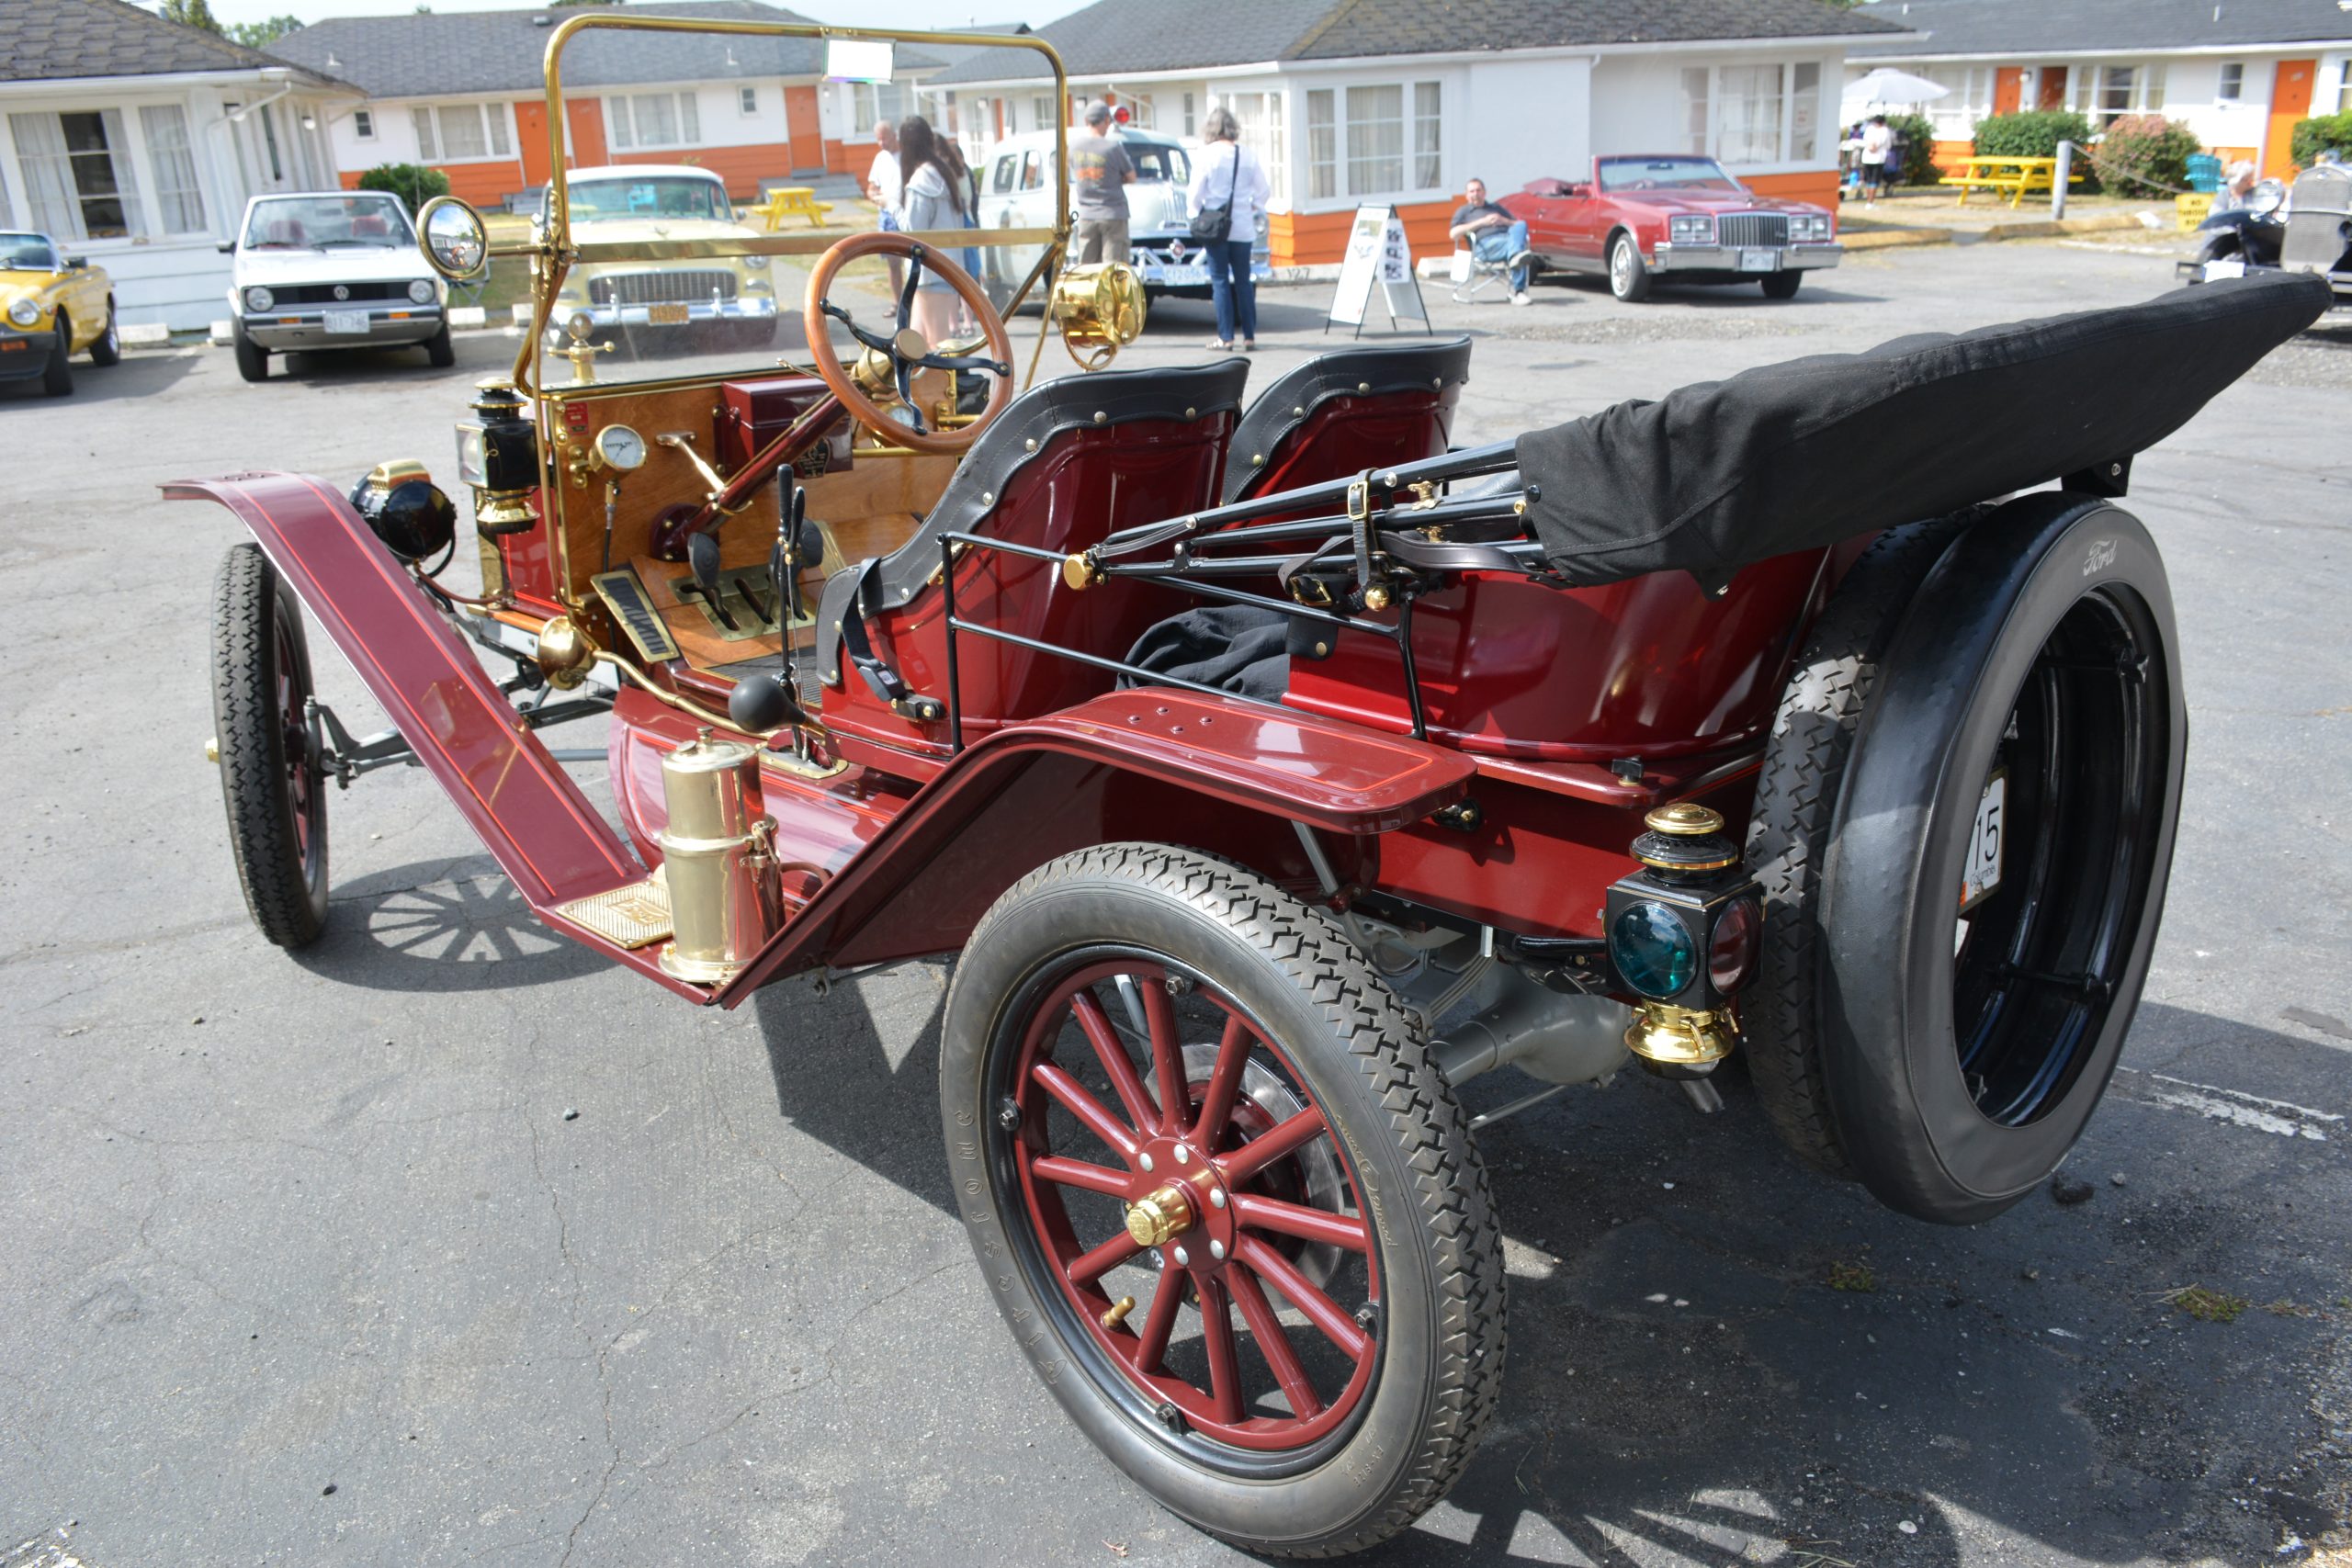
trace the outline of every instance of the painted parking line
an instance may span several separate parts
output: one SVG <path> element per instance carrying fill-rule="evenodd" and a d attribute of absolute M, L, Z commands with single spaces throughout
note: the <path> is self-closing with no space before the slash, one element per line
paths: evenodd
<path fill-rule="evenodd" d="M 2280 1136 L 2325 1143 L 2331 1129 L 2339 1130 L 2346 1117 L 2285 1101 L 2128 1067 L 2118 1067 L 2119 1079 L 2126 1074 L 2145 1081 L 2123 1097 L 2143 1104 L 2188 1111 L 2204 1117 Z M 2127 1087 L 2118 1081 L 2119 1091 Z"/>

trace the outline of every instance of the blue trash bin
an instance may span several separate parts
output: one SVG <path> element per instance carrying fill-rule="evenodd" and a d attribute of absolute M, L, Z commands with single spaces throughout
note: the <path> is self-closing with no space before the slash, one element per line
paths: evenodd
<path fill-rule="evenodd" d="M 2218 192 L 2223 163 L 2217 155 L 2199 153 L 2187 158 L 2187 180 L 2190 191 L 2210 194 Z"/>

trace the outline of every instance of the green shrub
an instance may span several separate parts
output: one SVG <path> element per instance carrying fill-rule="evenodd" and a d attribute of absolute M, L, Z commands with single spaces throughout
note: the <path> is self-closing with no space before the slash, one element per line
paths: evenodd
<path fill-rule="evenodd" d="M 358 177 L 357 189 L 391 192 L 399 196 L 412 216 L 431 197 L 449 194 L 450 186 L 446 174 L 427 166 L 410 164 L 388 164 L 369 169 Z"/>
<path fill-rule="evenodd" d="M 2331 149 L 2348 161 L 2352 161 L 2352 110 L 2330 116 L 2316 117 L 2298 121 L 2292 129 L 2290 146 L 2293 162 L 2300 167 L 2309 166 L 2316 161 L 2321 152 Z"/>
<path fill-rule="evenodd" d="M 1973 149 L 1977 156 L 2054 157 L 2060 140 L 2073 141 L 2079 147 L 2088 145 L 2093 132 L 2084 115 L 2070 111 L 2030 111 L 1989 117 L 1977 122 Z"/>
<path fill-rule="evenodd" d="M 2187 188 L 2187 160 L 2200 151 L 2201 141 L 2188 126 L 2155 114 L 2120 116 L 2109 125 L 2094 158 L 2103 185 L 2121 195 L 2165 196 Z"/>
<path fill-rule="evenodd" d="M 1934 163 L 1935 132 L 1932 121 L 1925 115 L 1888 115 L 1888 127 L 1900 140 L 1903 155 L 1899 185 L 1933 185 L 1939 177 Z"/>

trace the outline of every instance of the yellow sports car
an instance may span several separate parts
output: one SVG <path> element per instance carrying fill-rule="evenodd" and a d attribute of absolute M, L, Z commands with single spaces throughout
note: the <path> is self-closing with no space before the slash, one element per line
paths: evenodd
<path fill-rule="evenodd" d="M 0 383 L 40 377 L 46 395 L 70 394 L 74 384 L 69 355 L 87 349 L 96 367 L 110 367 L 119 358 L 119 341 L 109 275 L 81 257 L 63 255 L 50 235 L 28 231 L 0 231 Z"/>

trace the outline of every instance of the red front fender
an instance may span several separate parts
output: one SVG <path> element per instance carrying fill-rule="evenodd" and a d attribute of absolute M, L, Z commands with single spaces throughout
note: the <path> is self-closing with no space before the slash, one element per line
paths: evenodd
<path fill-rule="evenodd" d="M 338 648 L 542 921 L 700 1001 L 707 993 L 669 980 L 646 956 L 621 949 L 556 915 L 554 906 L 636 882 L 646 874 L 631 852 L 517 716 L 464 639 L 344 498 L 316 477 L 262 472 L 166 484 L 167 498 L 215 500 L 238 514 L 318 624 Z"/>

